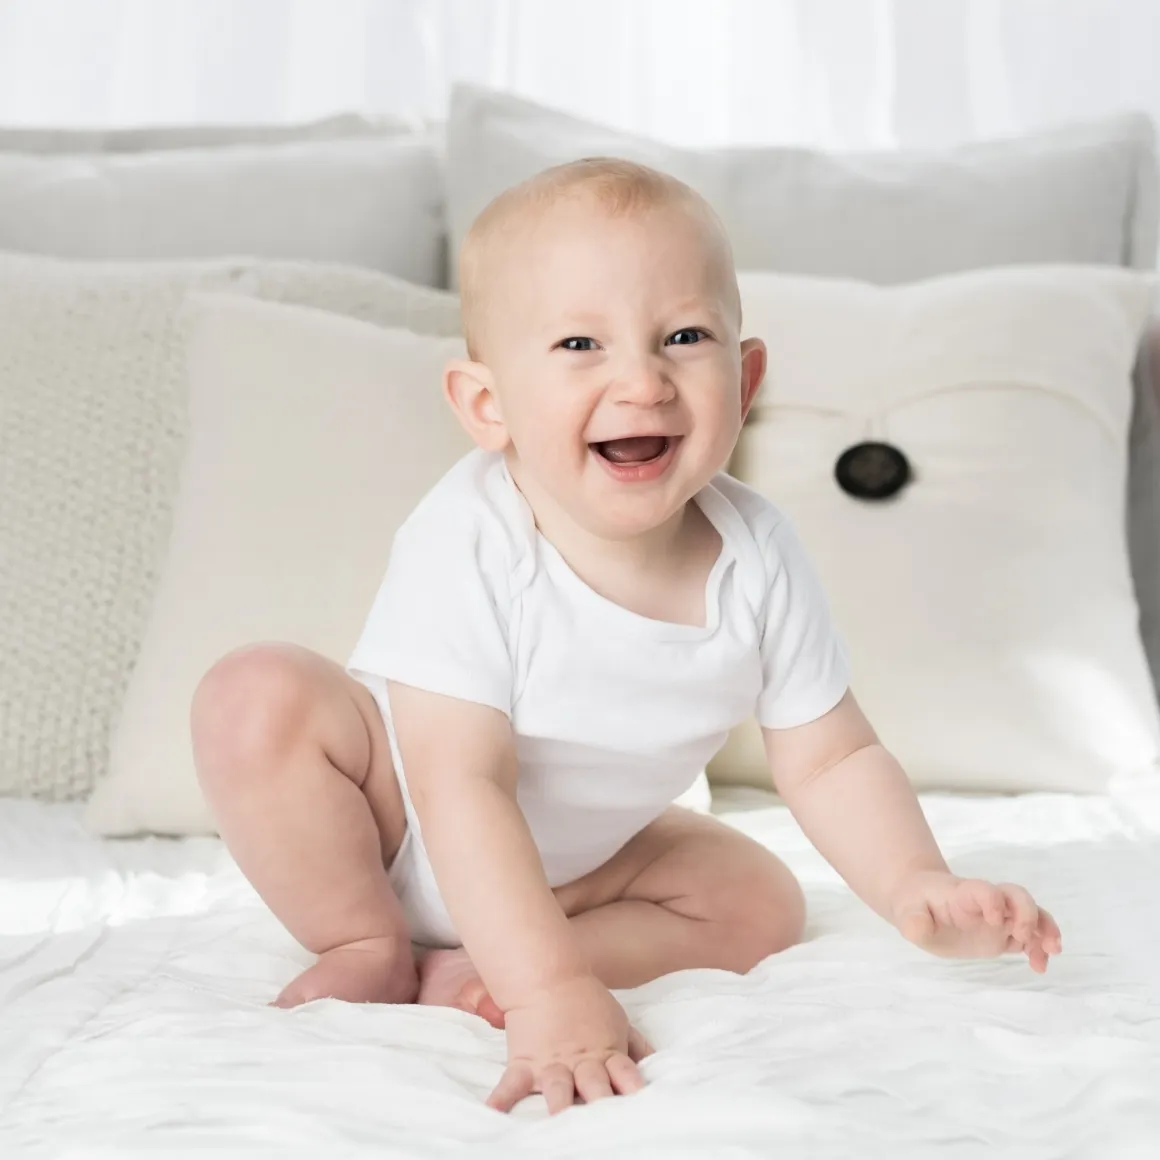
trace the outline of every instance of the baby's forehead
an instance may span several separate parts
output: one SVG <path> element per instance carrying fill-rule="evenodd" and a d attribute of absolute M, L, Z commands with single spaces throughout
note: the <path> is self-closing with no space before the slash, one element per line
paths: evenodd
<path fill-rule="evenodd" d="M 544 277 L 552 266 L 549 260 L 579 243 L 584 257 L 598 257 L 605 247 L 611 260 L 617 258 L 617 233 L 622 228 L 632 229 L 636 242 L 647 250 L 655 242 L 658 258 L 671 250 L 674 232 L 680 235 L 682 252 L 702 264 L 714 283 L 720 278 L 728 298 L 736 297 L 731 248 L 720 219 L 699 194 L 676 179 L 630 162 L 598 161 L 558 167 L 506 192 L 487 207 L 470 228 L 459 257 L 463 323 L 470 346 L 482 327 L 489 303 L 515 278 L 526 278 L 530 270 Z"/>
<path fill-rule="evenodd" d="M 610 249 L 614 254 L 626 235 L 630 235 L 635 246 L 646 251 L 670 251 L 674 243 L 678 243 L 684 255 L 711 263 L 719 260 L 731 263 L 730 249 L 722 231 L 695 206 L 675 201 L 636 206 L 614 213 L 592 199 L 577 199 L 554 206 L 521 235 L 521 243 L 530 248 L 557 240 L 567 243 L 577 242 L 585 247 Z"/>
<path fill-rule="evenodd" d="M 558 238 L 570 240 L 578 235 L 594 244 L 608 238 L 603 226 L 633 228 L 654 236 L 658 245 L 663 244 L 663 233 L 671 234 L 674 227 L 681 228 L 687 243 L 695 237 L 700 245 L 715 252 L 728 253 L 729 245 L 717 219 L 702 203 L 675 196 L 617 204 L 599 196 L 595 191 L 580 188 L 561 191 L 550 197 L 523 205 L 513 205 L 509 213 L 481 236 L 485 250 L 490 248 L 494 257 L 508 256 L 514 251 L 532 249 Z"/>
<path fill-rule="evenodd" d="M 730 249 L 722 231 L 692 208 L 678 203 L 633 206 L 615 214 L 593 198 L 561 197 L 549 204 L 534 205 L 526 214 L 516 214 L 480 240 L 463 292 L 480 295 L 510 291 L 514 282 L 543 291 L 604 279 L 628 263 L 659 280 L 681 281 L 687 289 L 691 280 L 706 292 L 736 283 Z"/>

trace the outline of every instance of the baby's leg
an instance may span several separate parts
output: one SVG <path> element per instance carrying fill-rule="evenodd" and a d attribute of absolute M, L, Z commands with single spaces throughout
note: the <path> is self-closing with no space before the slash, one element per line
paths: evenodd
<path fill-rule="evenodd" d="M 595 973 L 611 988 L 631 988 L 667 973 L 690 968 L 716 968 L 744 974 L 767 957 L 795 944 L 803 934 L 806 907 L 800 886 L 786 866 L 762 845 L 715 819 L 673 807 L 634 838 L 605 865 L 579 881 L 557 889 L 556 894 L 586 950 Z"/>
<path fill-rule="evenodd" d="M 221 660 L 202 681 L 192 705 L 192 733 L 199 780 L 228 847 L 250 882 L 294 937 L 321 958 L 289 984 L 275 1002 L 287 1007 L 325 996 L 361 1002 L 411 1002 L 417 994 L 417 980 L 405 918 L 385 873 L 406 832 L 403 807 L 381 715 L 370 693 L 335 664 L 302 648 L 270 645 L 240 650 Z"/>
<path fill-rule="evenodd" d="M 631 988 L 673 971 L 702 967 L 745 973 L 766 957 L 788 948 L 801 938 L 806 917 L 802 891 L 787 867 L 760 844 L 715 819 L 673 807 L 634 838 L 606 864 L 584 878 L 554 891 L 585 951 L 594 972 L 609 988 Z M 436 951 L 425 963 L 423 989 L 432 1001 L 480 1010 L 489 1000 L 464 951 Z"/>

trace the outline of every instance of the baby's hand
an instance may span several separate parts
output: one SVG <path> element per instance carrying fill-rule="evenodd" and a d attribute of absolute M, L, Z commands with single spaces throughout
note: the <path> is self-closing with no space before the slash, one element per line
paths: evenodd
<path fill-rule="evenodd" d="M 629 1024 L 624 1011 L 605 986 L 593 977 L 570 980 L 537 995 L 525 1005 L 507 1010 L 505 1021 L 508 1049 L 508 1066 L 487 1104 L 501 1111 L 510 1111 L 519 1101 L 534 1092 L 542 1092 L 552 1115 L 572 1106 L 577 1095 L 586 1102 L 617 1094 L 630 1094 L 644 1085 L 636 1064 L 653 1050 Z"/>
<path fill-rule="evenodd" d="M 1012 884 L 995 885 L 979 880 L 962 879 L 944 871 L 917 872 L 903 884 L 894 902 L 893 920 L 905 938 L 936 955 L 965 958 L 990 957 L 1016 950 L 1025 953 L 1034 972 L 1045 972 L 1049 957 L 1062 951 L 1060 929 L 1047 911 L 1040 909 L 1026 889 Z"/>

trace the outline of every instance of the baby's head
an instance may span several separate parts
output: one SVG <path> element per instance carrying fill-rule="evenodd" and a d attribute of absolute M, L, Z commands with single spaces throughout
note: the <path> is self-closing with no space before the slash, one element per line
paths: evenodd
<path fill-rule="evenodd" d="M 609 539 L 634 537 L 666 523 L 727 463 L 765 368 L 765 350 L 759 339 L 740 341 L 741 309 L 729 241 L 717 216 L 700 195 L 672 177 L 627 161 L 596 158 L 555 167 L 503 193 L 480 214 L 467 234 L 460 256 L 460 289 L 469 360 L 449 366 L 445 382 L 450 400 L 477 444 L 506 454 L 515 480 L 534 503 L 554 503 L 588 531 Z"/>

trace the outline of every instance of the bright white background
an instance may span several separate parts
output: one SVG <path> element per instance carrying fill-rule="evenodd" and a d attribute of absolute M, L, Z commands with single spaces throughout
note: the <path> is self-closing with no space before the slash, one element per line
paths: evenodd
<path fill-rule="evenodd" d="M 1160 0 L 0 0 L 0 125 L 113 125 L 166 122 L 298 120 L 345 109 L 439 117 L 451 81 L 467 79 L 501 87 L 635 131 L 689 144 L 797 142 L 847 148 L 938 144 L 1135 107 L 1160 117 Z"/>

